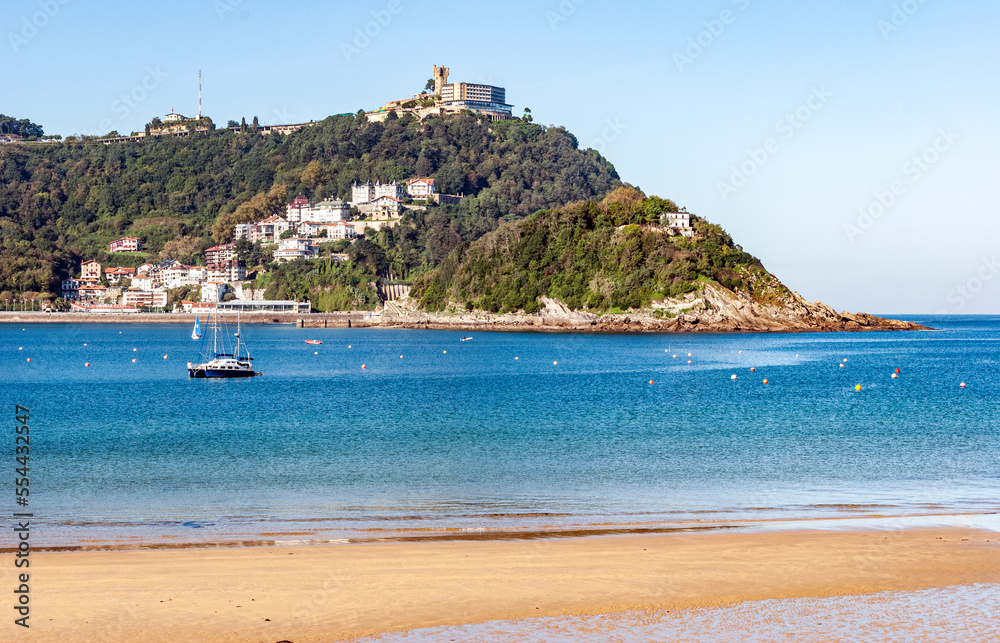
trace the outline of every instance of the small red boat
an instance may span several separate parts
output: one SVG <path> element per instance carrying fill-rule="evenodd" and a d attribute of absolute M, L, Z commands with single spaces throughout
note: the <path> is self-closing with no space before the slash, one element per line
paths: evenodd
<path fill-rule="evenodd" d="M 323 340 L 305 340 L 305 343 L 311 345 L 319 345 L 323 344 Z"/>

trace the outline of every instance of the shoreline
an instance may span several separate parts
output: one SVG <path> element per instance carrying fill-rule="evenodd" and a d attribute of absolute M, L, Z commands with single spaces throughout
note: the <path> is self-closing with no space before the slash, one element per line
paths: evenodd
<path fill-rule="evenodd" d="M 632 610 L 666 610 L 723 606 L 764 599 L 845 596 L 1000 582 L 1000 533 L 957 527 L 884 530 L 863 529 L 677 533 L 510 541 L 415 542 L 186 550 L 69 552 L 39 553 L 32 556 L 32 640 L 72 643 L 97 640 L 198 641 L 288 640 L 300 643 L 342 640 L 391 631 L 544 616 L 616 614 Z"/>
<path fill-rule="evenodd" d="M 782 334 L 844 332 L 853 333 L 938 330 L 912 322 L 885 320 L 888 324 L 872 323 L 865 325 L 845 321 L 815 326 L 786 325 L 756 326 L 741 326 L 737 324 L 688 323 L 681 319 L 662 321 L 645 315 L 633 314 L 614 315 L 602 321 L 551 316 L 536 317 L 525 315 L 499 316 L 494 320 L 487 314 L 484 319 L 470 319 L 468 315 L 447 316 L 437 315 L 411 319 L 392 316 L 373 316 L 368 310 L 319 313 L 241 313 L 241 324 L 293 324 L 302 329 L 331 328 L 368 328 L 473 332 L 561 333 L 604 334 L 755 334 Z M 192 313 L 144 313 L 122 314 L 65 312 L 59 313 L 0 311 L 0 324 L 49 324 L 54 323 L 77 324 L 194 324 L 196 315 Z M 227 313 L 232 319 L 236 313 Z"/>

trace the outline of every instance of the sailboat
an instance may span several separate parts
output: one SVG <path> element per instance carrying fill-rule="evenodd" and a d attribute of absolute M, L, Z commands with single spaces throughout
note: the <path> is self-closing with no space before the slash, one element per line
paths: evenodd
<path fill-rule="evenodd" d="M 226 352 L 226 344 L 224 336 L 220 341 L 218 311 L 216 312 L 212 328 L 213 334 L 211 358 L 200 364 L 195 364 L 188 362 L 187 366 L 190 378 L 218 378 L 251 377 L 262 374 L 253 370 L 252 359 L 246 346 L 242 341 L 238 316 L 237 321 L 236 344 L 231 354 Z"/>
<path fill-rule="evenodd" d="M 201 338 L 202 334 L 199 317 L 196 313 L 196 319 L 194 327 L 192 333 L 191 337 L 196 340 Z"/>

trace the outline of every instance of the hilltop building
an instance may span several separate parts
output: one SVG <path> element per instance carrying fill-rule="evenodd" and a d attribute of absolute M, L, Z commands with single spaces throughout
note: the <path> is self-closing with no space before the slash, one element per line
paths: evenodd
<path fill-rule="evenodd" d="M 507 104 L 505 88 L 490 85 L 466 83 L 448 83 L 450 68 L 435 66 L 433 67 L 434 95 L 430 96 L 424 94 L 416 95 L 411 98 L 387 102 L 384 107 L 376 111 L 367 113 L 368 120 L 378 122 L 384 121 L 390 113 L 400 114 L 411 114 L 421 119 L 431 116 L 440 116 L 457 113 L 466 110 L 486 116 L 495 121 L 512 119 L 513 105 Z"/>
<path fill-rule="evenodd" d="M 666 212 L 660 216 L 661 224 L 669 228 L 678 232 L 683 236 L 694 237 L 694 230 L 691 224 L 690 213 L 683 207 L 677 212 Z"/>

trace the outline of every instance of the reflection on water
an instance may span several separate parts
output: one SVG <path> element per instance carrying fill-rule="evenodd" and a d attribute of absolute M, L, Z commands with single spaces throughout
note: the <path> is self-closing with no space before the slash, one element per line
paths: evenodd
<path fill-rule="evenodd" d="M 705 643 L 771 643 L 777 641 L 852 641 L 861 643 L 910 642 L 983 642 L 1000 640 L 1000 585 L 982 584 L 906 592 L 889 592 L 870 595 L 827 598 L 779 599 L 744 603 L 724 608 L 631 612 L 600 616 L 552 617 L 488 622 L 481 624 L 421 629 L 361 639 L 364 643 L 427 643 L 445 641 L 468 643 L 646 643 L 654 641 L 695 641 Z"/>

